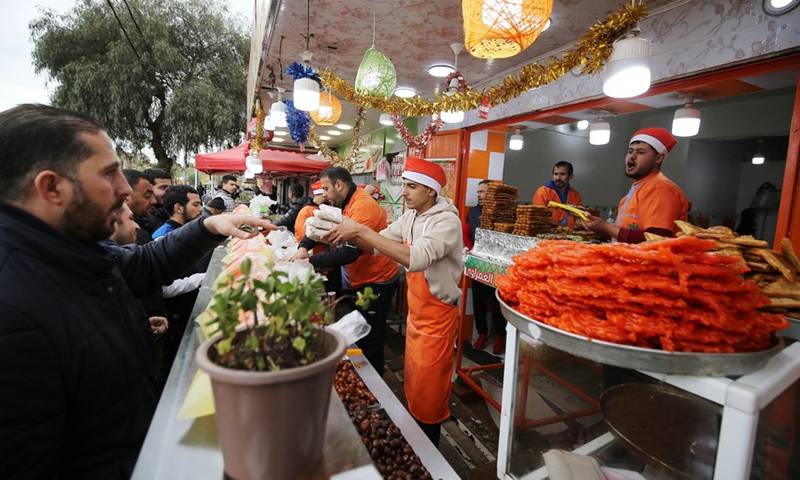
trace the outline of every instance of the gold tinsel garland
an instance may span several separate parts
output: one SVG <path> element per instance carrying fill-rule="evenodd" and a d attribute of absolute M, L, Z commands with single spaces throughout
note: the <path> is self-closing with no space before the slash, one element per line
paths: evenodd
<path fill-rule="evenodd" d="M 256 100 L 256 126 L 255 124 L 256 131 L 255 135 L 252 139 L 250 145 L 251 150 L 255 152 L 259 152 L 263 147 L 263 128 L 265 120 L 265 112 L 262 108 L 259 100 Z"/>
<path fill-rule="evenodd" d="M 317 135 L 313 126 L 309 129 L 308 136 L 308 140 L 311 145 L 319 149 L 320 153 L 334 166 L 341 166 L 349 171 L 352 169 L 355 158 L 358 153 L 362 143 L 361 131 L 366 117 L 366 109 L 363 107 L 358 107 L 356 115 L 356 120 L 352 132 L 352 143 L 349 153 L 345 159 L 341 157 L 324 142 Z"/>
<path fill-rule="evenodd" d="M 445 111 L 466 111 L 478 108 L 484 96 L 488 98 L 490 105 L 499 105 L 519 96 L 529 90 L 553 82 L 577 67 L 581 67 L 582 73 L 591 74 L 601 71 L 613 50 L 613 42 L 634 28 L 640 20 L 646 16 L 647 10 L 643 4 L 637 2 L 611 14 L 603 21 L 595 23 L 577 42 L 575 46 L 567 51 L 559 57 L 552 57 L 544 64 L 532 63 L 525 66 L 517 73 L 508 75 L 500 83 L 482 90 L 471 90 L 450 95 L 440 94 L 431 101 L 420 97 L 406 98 L 391 97 L 387 98 L 357 93 L 352 85 L 328 69 L 321 70 L 320 75 L 323 84 L 338 94 L 345 100 L 363 107 L 369 107 L 392 114 L 417 117 Z"/>

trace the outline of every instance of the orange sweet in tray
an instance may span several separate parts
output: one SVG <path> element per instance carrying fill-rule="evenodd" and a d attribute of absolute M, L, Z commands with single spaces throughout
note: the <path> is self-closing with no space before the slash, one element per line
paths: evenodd
<path fill-rule="evenodd" d="M 563 330 L 602 340 L 670 351 L 737 352 L 762 350 L 771 347 L 772 333 L 788 325 L 782 315 L 767 313 L 757 310 L 771 303 L 755 283 L 741 277 L 749 268 L 737 257 L 714 253 L 715 241 L 685 236 L 639 245 L 618 243 L 601 245 L 558 240 L 542 242 L 527 252 L 515 257 L 507 275 L 499 277 L 496 283 L 502 298 L 511 306 L 525 315 Z"/>

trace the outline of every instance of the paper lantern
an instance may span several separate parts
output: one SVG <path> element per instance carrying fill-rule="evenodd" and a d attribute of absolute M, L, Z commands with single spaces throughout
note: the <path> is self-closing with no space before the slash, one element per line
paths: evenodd
<path fill-rule="evenodd" d="M 552 12 L 553 0 L 462 0 L 462 10 L 466 47 L 473 56 L 480 58 L 506 58 L 516 55 L 531 45 L 545 28 Z"/>
<path fill-rule="evenodd" d="M 358 93 L 387 97 L 393 95 L 396 85 L 396 71 L 394 66 L 388 57 L 370 46 L 366 51 L 359 67 L 356 78 L 355 87 Z"/>
<path fill-rule="evenodd" d="M 309 112 L 312 119 L 316 124 L 326 126 L 334 125 L 340 118 L 342 113 L 342 105 L 338 98 L 326 90 L 320 94 L 320 108 L 316 111 Z"/>

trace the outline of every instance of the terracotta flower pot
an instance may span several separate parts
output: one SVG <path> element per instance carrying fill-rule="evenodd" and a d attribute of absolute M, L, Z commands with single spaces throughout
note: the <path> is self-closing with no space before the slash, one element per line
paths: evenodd
<path fill-rule="evenodd" d="M 213 363 L 207 354 L 209 350 L 222 336 L 218 335 L 202 343 L 195 356 L 200 368 L 210 375 L 216 410 L 216 424 L 224 459 L 225 473 L 236 480 L 293 479 L 312 470 L 321 459 L 333 377 L 337 363 L 344 353 L 346 346 L 344 338 L 333 332 L 325 331 L 324 349 L 321 359 L 310 365 L 273 372 L 255 372 L 225 368 Z"/>

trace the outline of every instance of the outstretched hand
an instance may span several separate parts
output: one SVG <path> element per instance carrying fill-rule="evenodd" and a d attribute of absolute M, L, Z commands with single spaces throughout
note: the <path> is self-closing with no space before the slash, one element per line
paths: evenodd
<path fill-rule="evenodd" d="M 354 240 L 359 234 L 361 230 L 365 226 L 347 217 L 343 217 L 342 222 L 332 229 L 325 235 L 324 240 L 332 244 L 336 244 L 342 242 Z"/>
<path fill-rule="evenodd" d="M 255 237 L 259 233 L 257 229 L 271 230 L 275 230 L 279 228 L 273 224 L 268 220 L 261 219 L 250 215 L 236 215 L 224 214 L 207 217 L 202 224 L 208 232 L 215 235 L 228 236 L 243 239 L 247 239 Z M 239 227 L 243 225 L 254 227 L 252 231 L 248 231 Z"/>

